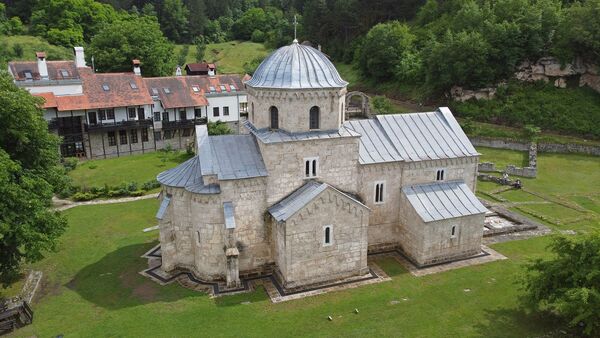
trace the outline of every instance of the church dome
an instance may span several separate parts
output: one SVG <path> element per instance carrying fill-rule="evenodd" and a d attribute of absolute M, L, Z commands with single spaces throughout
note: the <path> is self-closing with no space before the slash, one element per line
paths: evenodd
<path fill-rule="evenodd" d="M 293 89 L 334 88 L 340 88 L 345 87 L 348 83 L 342 79 L 335 67 L 325 54 L 314 48 L 294 42 L 290 45 L 282 47 L 277 50 L 267 57 L 259 66 L 250 80 L 246 84 L 251 87 L 258 88 Z"/>

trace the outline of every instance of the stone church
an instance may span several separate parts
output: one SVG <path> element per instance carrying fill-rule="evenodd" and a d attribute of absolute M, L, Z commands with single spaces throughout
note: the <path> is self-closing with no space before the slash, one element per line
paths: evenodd
<path fill-rule="evenodd" d="M 481 253 L 485 208 L 474 195 L 479 154 L 474 148 L 448 108 L 440 108 L 434 112 L 377 116 L 371 119 L 347 120 L 345 113 L 346 83 L 326 56 L 318 50 L 295 42 L 282 47 L 265 59 L 250 79 L 245 82 L 249 113 L 241 135 L 208 136 L 206 126 L 196 126 L 197 156 L 157 176 L 162 185 L 161 202 L 158 212 L 163 271 L 189 270 L 199 279 L 210 281 L 226 281 L 229 288 L 239 287 L 241 277 L 272 273 L 286 289 L 292 290 L 325 284 L 368 273 L 367 253 L 397 249 L 417 266 L 426 266 L 469 257 Z"/>

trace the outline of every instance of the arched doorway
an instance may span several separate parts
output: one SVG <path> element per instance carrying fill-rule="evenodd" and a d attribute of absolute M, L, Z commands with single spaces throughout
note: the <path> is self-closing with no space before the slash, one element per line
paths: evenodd
<path fill-rule="evenodd" d="M 353 91 L 346 94 L 346 113 L 345 111 L 346 120 L 352 119 L 367 118 L 371 117 L 370 104 L 370 97 L 362 92 L 357 91 Z"/>

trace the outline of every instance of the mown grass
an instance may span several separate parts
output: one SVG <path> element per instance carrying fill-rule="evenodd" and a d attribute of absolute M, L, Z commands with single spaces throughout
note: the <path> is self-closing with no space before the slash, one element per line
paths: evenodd
<path fill-rule="evenodd" d="M 108 159 L 92 160 L 80 163 L 75 170 L 69 172 L 69 176 L 73 179 L 75 185 L 83 187 L 101 187 L 105 185 L 114 186 L 124 183 L 131 182 L 136 182 L 140 184 L 156 178 L 156 175 L 163 171 L 175 167 L 190 157 L 184 152 L 173 152 L 157 151 L 139 155 L 134 155 Z"/>
<path fill-rule="evenodd" d="M 244 64 L 251 61 L 256 58 L 260 57 L 264 57 L 270 52 L 263 44 L 246 41 L 230 41 L 225 43 L 208 44 L 205 52 L 204 59 L 210 62 L 215 62 L 217 66 L 217 73 L 221 73 L 225 74 L 229 73 L 244 74 Z M 192 63 L 201 61 L 203 60 L 196 60 L 196 49 L 194 45 L 189 45 L 189 49 L 184 63 Z M 178 58 L 184 45 L 175 45 L 174 54 Z"/>
<path fill-rule="evenodd" d="M 524 313 L 518 304 L 519 288 L 517 281 L 523 270 L 522 264 L 529 259 L 546 256 L 547 237 L 493 245 L 494 249 L 506 254 L 510 259 L 421 277 L 414 277 L 393 261 L 384 259 L 377 262 L 393 277 L 391 281 L 273 305 L 262 289 L 251 293 L 212 299 L 201 293 L 193 292 L 176 285 L 160 286 L 137 273 L 146 267 L 146 260 L 139 257 L 156 243 L 157 233 L 143 233 L 141 229 L 155 224 L 156 201 L 145 200 L 131 203 L 79 207 L 66 211 L 71 226 L 61 240 L 58 252 L 50 254 L 33 267 L 44 271 L 46 277 L 39 298 L 33 305 L 36 317 L 33 324 L 17 331 L 16 336 L 52 337 L 61 334 L 65 336 L 150 336 L 155 337 L 208 336 L 280 337 L 285 336 L 342 336 L 346 337 L 383 336 L 428 337 L 509 337 L 542 336 L 562 325 L 550 319 Z M 334 321 L 328 321 L 326 316 L 332 316 Z"/>
<path fill-rule="evenodd" d="M 523 190 L 509 190 L 500 192 L 502 186 L 489 182 L 478 181 L 477 190 L 492 195 L 479 194 L 479 196 L 497 203 L 499 199 L 513 210 L 537 219 L 551 227 L 561 230 L 580 230 L 587 231 L 600 228 L 600 166 L 600 157 L 574 154 L 560 154 L 538 153 L 538 170 L 536 179 L 526 178 L 520 178 L 523 184 Z M 508 163 L 522 166 L 527 164 L 528 156 L 526 152 L 477 147 L 481 154 L 481 161 L 488 161 L 496 163 L 497 169 L 502 170 Z M 530 202 L 544 202 L 548 204 L 535 204 Z"/>

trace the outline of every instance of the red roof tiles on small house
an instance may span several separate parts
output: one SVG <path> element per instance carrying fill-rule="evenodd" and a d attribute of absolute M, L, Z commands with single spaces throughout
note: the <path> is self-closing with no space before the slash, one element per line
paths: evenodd
<path fill-rule="evenodd" d="M 46 61 L 48 73 L 48 80 L 76 80 L 80 78 L 78 69 L 74 61 Z M 15 61 L 8 64 L 11 73 L 14 75 L 15 80 L 20 81 L 28 80 L 32 81 L 41 79 L 36 61 Z"/>
<path fill-rule="evenodd" d="M 200 63 L 190 63 L 185 66 L 186 71 L 196 72 L 212 70 L 216 69 L 216 65 L 213 63 L 209 63 L 204 62 Z"/>
<path fill-rule="evenodd" d="M 48 92 L 44 93 L 32 94 L 35 96 L 40 97 L 44 99 L 44 104 L 43 102 L 42 107 L 43 109 L 52 108 L 57 108 L 57 103 L 56 96 L 51 92 Z"/>

